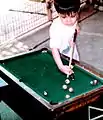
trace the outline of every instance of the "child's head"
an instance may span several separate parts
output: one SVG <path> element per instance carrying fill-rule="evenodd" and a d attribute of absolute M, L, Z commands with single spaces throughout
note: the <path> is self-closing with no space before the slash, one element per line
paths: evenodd
<path fill-rule="evenodd" d="M 55 8 L 59 15 L 63 24 L 68 25 L 74 25 L 77 20 L 78 13 L 80 6 L 80 0 L 54 0 L 54 4 Z"/>

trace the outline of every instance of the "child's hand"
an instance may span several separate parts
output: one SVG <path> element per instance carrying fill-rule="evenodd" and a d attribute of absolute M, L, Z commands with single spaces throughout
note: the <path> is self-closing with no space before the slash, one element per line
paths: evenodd
<path fill-rule="evenodd" d="M 72 69 L 68 66 L 67 65 L 63 65 L 59 67 L 60 71 L 68 75 L 72 75 L 70 74 L 74 73 Z"/>

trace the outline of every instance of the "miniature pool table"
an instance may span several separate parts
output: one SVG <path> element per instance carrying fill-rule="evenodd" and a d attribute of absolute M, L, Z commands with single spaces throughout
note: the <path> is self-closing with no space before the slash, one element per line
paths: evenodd
<path fill-rule="evenodd" d="M 57 67 L 54 61 L 52 56 L 51 51 L 46 48 L 36 51 L 30 51 L 26 53 L 9 58 L 0 61 L 0 74 L 1 78 L 5 80 L 9 85 L 9 89 L 5 92 L 7 96 L 11 94 L 9 98 L 13 96 L 11 95 L 15 93 L 15 100 L 13 100 L 13 103 L 16 99 L 19 103 L 19 99 L 29 99 L 28 103 L 25 103 L 32 106 L 35 112 L 40 112 L 37 107 L 33 107 L 37 105 L 38 102 L 38 106 L 38 107 L 42 108 L 41 110 L 43 109 L 43 112 L 47 111 L 47 114 L 51 114 L 52 112 L 56 119 L 56 117 L 60 116 L 61 113 L 73 111 L 80 108 L 81 107 L 96 101 L 102 93 L 103 91 L 103 78 L 100 77 L 92 73 L 78 65 L 75 64 L 73 68 L 74 72 L 75 78 L 74 80 L 70 80 L 70 83 L 68 84 L 65 83 L 66 77 L 66 75 L 60 72 Z M 98 80 L 97 81 L 96 85 L 90 82 L 94 80 Z M 68 64 L 67 60 L 63 58 L 63 60 L 64 64 Z M 67 85 L 67 89 L 63 89 L 63 85 Z M 70 92 L 69 89 L 71 87 L 73 88 L 73 92 Z M 23 97 L 23 94 L 19 96 L 22 92 L 26 94 Z M 11 93 L 7 93 L 10 89 Z M 66 95 L 70 95 L 67 98 Z M 33 101 L 35 103 L 31 104 Z M 32 102 L 30 100 L 32 98 Z M 35 101 L 35 99 L 36 100 L 36 104 Z M 23 103 L 22 102 L 21 107 Z"/>

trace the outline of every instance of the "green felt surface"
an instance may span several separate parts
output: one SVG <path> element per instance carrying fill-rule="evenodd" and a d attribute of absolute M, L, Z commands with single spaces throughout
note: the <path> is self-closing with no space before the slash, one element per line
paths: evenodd
<path fill-rule="evenodd" d="M 101 82 L 100 78 L 97 77 L 92 75 L 84 70 L 75 65 L 73 69 L 74 69 L 75 76 L 75 80 L 70 82 L 71 83 L 67 86 L 69 87 L 73 87 L 74 91 L 73 93 L 70 93 L 67 88 L 67 90 L 64 90 L 61 86 L 65 84 L 66 75 L 62 74 L 58 69 L 55 63 L 51 54 L 47 52 L 43 52 L 40 51 L 36 52 L 24 55 L 10 59 L 4 61 L 4 63 L 2 64 L 6 69 L 19 78 L 21 78 L 22 83 L 23 82 L 38 94 L 47 100 L 47 101 L 56 103 L 58 102 L 62 102 L 66 100 L 65 96 L 68 94 L 72 97 L 69 98 L 73 98 L 96 89 L 102 86 L 102 82 Z M 97 85 L 93 86 L 90 83 L 91 80 L 95 80 L 93 79 L 98 79 L 99 81 Z M 48 91 L 48 95 L 46 96 L 43 95 L 44 91 Z M 65 64 L 68 64 L 68 62 L 64 60 Z"/>

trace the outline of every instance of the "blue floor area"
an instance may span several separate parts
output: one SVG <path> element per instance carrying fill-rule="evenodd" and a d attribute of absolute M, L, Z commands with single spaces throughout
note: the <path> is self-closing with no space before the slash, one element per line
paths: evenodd
<path fill-rule="evenodd" d="M 0 120 L 22 120 L 22 118 L 21 118 L 10 108 L 9 107 L 9 106 L 2 101 L 1 100 L 0 107 Z"/>

